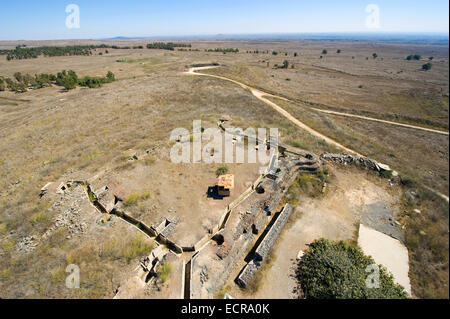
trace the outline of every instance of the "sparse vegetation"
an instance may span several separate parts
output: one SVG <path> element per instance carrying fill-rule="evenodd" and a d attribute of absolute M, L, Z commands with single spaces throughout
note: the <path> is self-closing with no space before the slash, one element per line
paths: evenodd
<path fill-rule="evenodd" d="M 229 170 L 227 166 L 221 166 L 223 167 L 219 167 L 216 171 L 215 174 L 216 172 L 216 176 L 224 175 L 228 173 Z"/>
<path fill-rule="evenodd" d="M 421 56 L 417 54 L 413 55 L 411 55 L 407 56 L 406 60 L 410 61 L 411 60 L 420 60 L 421 58 Z"/>
<path fill-rule="evenodd" d="M 175 48 L 182 47 L 180 48 L 192 47 L 192 45 L 191 44 L 179 43 L 174 43 L 170 42 L 166 43 L 162 42 L 153 42 L 155 43 L 150 43 L 146 45 L 147 49 L 158 49 L 165 50 L 174 51 Z"/>
<path fill-rule="evenodd" d="M 138 192 L 133 192 L 131 193 L 125 197 L 123 202 L 125 206 L 133 206 L 137 204 L 139 200 L 146 200 L 151 197 L 149 192 L 140 193 Z"/>
<path fill-rule="evenodd" d="M 239 51 L 239 49 L 235 48 L 218 48 L 214 49 L 205 49 L 206 52 L 218 52 L 226 54 L 227 53 L 238 53 Z"/>
<path fill-rule="evenodd" d="M 170 263 L 166 262 L 162 264 L 159 273 L 159 280 L 161 283 L 165 283 L 167 280 L 172 270 L 172 266 Z"/>

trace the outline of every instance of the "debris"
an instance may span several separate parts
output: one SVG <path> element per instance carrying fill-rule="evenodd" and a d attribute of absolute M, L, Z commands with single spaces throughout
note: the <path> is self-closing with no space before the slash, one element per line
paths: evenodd
<path fill-rule="evenodd" d="M 305 253 L 303 252 L 305 251 L 300 250 L 297 255 L 297 260 L 301 260 L 303 257 Z"/>
<path fill-rule="evenodd" d="M 41 198 L 47 194 L 49 186 L 54 183 L 52 182 L 47 183 L 44 187 L 41 188 L 41 192 L 39 196 Z"/>

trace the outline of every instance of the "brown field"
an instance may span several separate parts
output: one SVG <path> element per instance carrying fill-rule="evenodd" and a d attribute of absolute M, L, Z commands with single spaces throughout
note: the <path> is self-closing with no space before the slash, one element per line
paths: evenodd
<path fill-rule="evenodd" d="M 214 202 L 206 197 L 208 187 L 215 183 L 218 164 L 172 164 L 169 159 L 170 133 L 174 128 L 182 127 L 192 131 L 192 120 L 201 119 L 203 127 L 216 127 L 217 121 L 225 115 L 231 117 L 234 127 L 279 127 L 282 142 L 316 153 L 341 151 L 296 126 L 241 87 L 220 79 L 182 74 L 191 64 L 217 62 L 222 66 L 203 72 L 223 76 L 290 100 L 271 99 L 305 124 L 351 149 L 389 165 L 401 174 L 409 176 L 412 182 L 400 190 L 419 189 L 424 185 L 449 196 L 449 136 L 381 123 L 320 113 L 310 107 L 355 114 L 444 131 L 449 130 L 449 46 L 440 45 L 291 41 L 287 42 L 191 42 L 195 51 L 133 50 L 97 49 L 94 55 L 85 57 L 40 57 L 36 59 L 7 61 L 0 55 L 0 76 L 12 78 L 14 73 L 55 73 L 72 68 L 80 76 L 103 76 L 111 70 L 118 80 L 97 89 L 78 88 L 67 92 L 56 86 L 17 94 L 7 91 L 0 94 L 0 298 L 112 298 L 117 287 L 137 265 L 153 244 L 118 218 L 110 227 L 98 226 L 99 214 L 80 196 L 57 207 L 51 205 L 62 198 L 53 193 L 43 199 L 39 198 L 40 189 L 49 182 L 58 183 L 72 179 L 88 179 L 101 173 L 94 186 L 115 185 L 124 197 L 134 194 L 149 194 L 130 206 L 129 211 L 134 217 L 153 225 L 170 216 L 180 218 L 173 237 L 185 246 L 192 245 L 208 232 L 228 203 L 240 194 L 259 175 L 258 166 L 249 164 L 227 164 L 231 173 L 236 175 L 236 187 L 230 199 Z M 400 213 L 410 216 L 405 240 L 410 252 L 410 275 L 414 297 L 448 297 L 448 204 L 428 192 L 423 192 L 418 200 L 412 201 L 396 188 L 400 195 L 390 201 Z M 19 250 L 19 244 L 26 236 L 41 237 L 54 223 L 56 217 L 72 208 L 77 209 L 88 230 L 73 236 L 62 226 L 28 253 Z M 65 268 L 68 263 L 79 264 L 83 280 L 79 291 L 64 289 Z M 351 237 L 354 210 L 348 214 L 338 211 L 344 218 L 345 231 L 328 232 L 328 223 L 316 232 L 330 238 Z M 307 235 L 309 230 L 294 224 L 276 245 L 276 256 L 288 256 L 282 243 L 294 237 L 292 231 L 298 228 Z M 22 42 L 29 46 L 98 43 L 97 41 L 70 41 Z M 127 157 L 130 151 L 143 152 L 153 149 L 146 159 L 130 162 Z M 203 51 L 220 47 L 239 48 L 240 52 L 223 54 Z M 268 297 L 271 287 L 266 283 L 250 297 Z M 150 41 L 117 41 L 117 45 L 144 45 Z M 420 69 L 432 55 L 433 68 L 427 72 Z M 288 263 L 274 256 L 274 267 L 286 268 Z M 19 42 L 0 42 L 0 49 L 14 48 Z M 320 199 L 299 206 L 320 209 Z M 420 54 L 423 61 L 405 61 L 409 54 Z M 281 65 L 286 59 L 294 68 L 274 69 L 275 64 Z M 322 203 L 331 211 L 334 197 Z M 295 245 L 296 249 L 309 241 L 308 237 Z M 411 212 L 417 207 L 423 212 L 420 216 Z M 320 60 L 322 49 L 327 49 L 329 53 Z M 425 239 L 417 235 L 421 230 L 427 234 Z M 372 182 L 386 186 L 387 180 Z M 342 181 L 334 187 L 346 189 Z M 259 54 L 245 53 L 259 49 Z M 309 214 L 305 220 L 315 220 Z"/>

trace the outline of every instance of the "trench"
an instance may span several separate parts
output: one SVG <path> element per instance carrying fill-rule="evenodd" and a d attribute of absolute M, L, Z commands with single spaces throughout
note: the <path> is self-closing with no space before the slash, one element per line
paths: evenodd
<path fill-rule="evenodd" d="M 98 200 L 96 195 L 93 191 L 89 183 L 85 181 L 77 181 L 76 184 L 82 185 L 86 192 L 90 203 L 95 207 L 97 211 L 103 215 L 113 215 L 118 217 L 129 224 L 135 227 L 160 245 L 164 245 L 172 252 L 178 256 L 182 254 L 183 250 L 170 241 L 166 240 L 151 227 L 148 226 L 144 223 L 142 221 L 138 220 L 124 212 L 113 208 L 110 213 L 106 209 Z"/>
<path fill-rule="evenodd" d="M 190 288 L 191 276 L 192 258 L 186 263 L 185 269 L 184 280 L 185 283 L 184 286 L 184 299 L 190 299 Z"/>
<path fill-rule="evenodd" d="M 258 238 L 255 242 L 249 253 L 248 253 L 244 259 L 246 263 L 250 262 L 253 258 L 255 254 L 256 250 L 264 239 L 271 228 L 278 218 L 281 212 L 277 212 L 268 223 Z"/>

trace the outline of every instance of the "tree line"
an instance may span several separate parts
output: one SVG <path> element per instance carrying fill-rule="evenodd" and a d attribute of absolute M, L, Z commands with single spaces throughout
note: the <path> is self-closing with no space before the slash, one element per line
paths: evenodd
<path fill-rule="evenodd" d="M 214 49 L 205 49 L 205 52 L 221 52 L 225 54 L 226 53 L 238 53 L 239 51 L 239 49 L 235 48 L 218 48 Z"/>
<path fill-rule="evenodd" d="M 170 42 L 166 43 L 162 42 L 153 42 L 155 43 L 151 43 L 147 44 L 147 48 L 150 49 L 158 49 L 174 51 L 175 48 L 184 48 L 188 47 L 189 48 L 193 46 L 191 44 L 179 43 L 174 43 Z"/>
<path fill-rule="evenodd" d="M 0 77 L 0 91 L 4 91 L 8 89 L 13 92 L 22 93 L 26 92 L 30 89 L 38 89 L 51 86 L 54 84 L 63 87 L 67 90 L 71 90 L 79 86 L 94 88 L 101 87 L 103 84 L 115 81 L 115 76 L 110 70 L 105 77 L 96 77 L 86 76 L 80 79 L 74 70 L 64 70 L 56 75 L 43 73 L 32 76 L 29 74 L 23 74 L 17 71 L 14 75 L 14 79 L 8 78 Z"/>
<path fill-rule="evenodd" d="M 4 50 L 0 50 L 0 55 L 5 55 L 8 61 L 16 59 L 17 60 L 37 58 L 40 56 L 52 57 L 59 56 L 87 56 L 92 55 L 92 49 L 144 49 L 144 45 L 124 46 L 101 44 L 99 45 L 86 45 L 64 46 L 51 46 L 35 47 L 29 48 L 24 45 L 19 45 L 14 49 Z M 191 47 L 191 44 L 171 43 L 156 43 L 148 44 L 146 48 L 153 49 L 159 49 L 174 50 L 175 47 Z"/>

